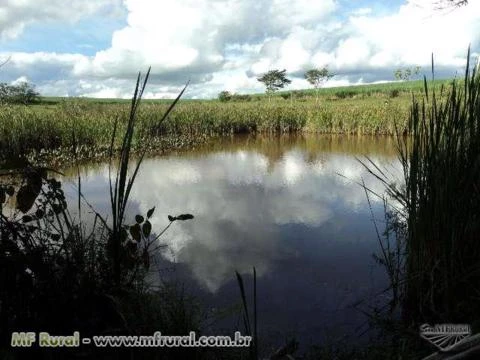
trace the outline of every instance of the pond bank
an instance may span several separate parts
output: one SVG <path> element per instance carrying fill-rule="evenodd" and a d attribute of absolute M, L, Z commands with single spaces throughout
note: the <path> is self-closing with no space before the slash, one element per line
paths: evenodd
<path fill-rule="evenodd" d="M 221 103 L 217 101 L 204 101 L 179 103 L 165 122 L 160 121 L 168 106 L 168 103 L 145 103 L 139 110 L 136 130 L 133 141 L 134 148 L 147 148 L 151 151 L 186 148 L 202 142 L 211 137 L 245 133 L 280 133 L 303 132 L 330 134 L 378 135 L 393 135 L 397 126 L 400 132 L 405 132 L 408 115 L 409 103 L 406 96 L 392 99 L 372 98 L 322 99 L 319 104 L 311 100 L 300 101 L 276 100 L 269 103 L 261 101 Z M 102 157 L 110 143 L 115 119 L 119 119 L 117 131 L 121 134 L 125 129 L 128 112 L 128 105 L 123 103 L 113 104 L 96 103 L 85 100 L 69 100 L 53 105 L 15 106 L 1 106 L 0 111 L 0 160 L 29 154 L 32 159 L 40 159 L 46 157 L 69 157 L 74 143 L 83 159 Z M 120 147 L 120 138 L 114 145 Z"/>

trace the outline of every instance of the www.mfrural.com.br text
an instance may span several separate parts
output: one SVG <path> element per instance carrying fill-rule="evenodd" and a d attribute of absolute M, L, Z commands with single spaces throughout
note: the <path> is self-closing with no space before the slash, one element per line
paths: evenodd
<path fill-rule="evenodd" d="M 30 347 L 35 346 L 48 348 L 73 347 L 79 347 L 83 345 L 92 345 L 98 347 L 249 347 L 253 339 L 249 336 L 242 336 L 239 332 L 235 332 L 233 340 L 230 336 L 201 336 L 197 338 L 197 334 L 191 330 L 188 336 L 173 336 L 163 335 L 158 331 L 152 335 L 144 336 L 102 336 L 82 337 L 77 330 L 71 335 L 64 336 L 58 335 L 52 335 L 47 332 L 13 332 L 11 338 L 11 347 Z"/>

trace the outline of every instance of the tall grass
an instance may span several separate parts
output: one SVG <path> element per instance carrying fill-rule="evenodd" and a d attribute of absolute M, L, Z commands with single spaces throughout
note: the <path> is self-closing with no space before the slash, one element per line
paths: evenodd
<path fill-rule="evenodd" d="M 120 157 L 114 184 L 112 183 L 111 170 L 111 166 L 109 167 L 110 189 L 110 197 L 112 216 L 112 223 L 111 233 L 108 246 L 111 251 L 113 263 L 114 275 L 115 283 L 117 287 L 121 285 L 122 258 L 120 253 L 124 242 L 128 239 L 127 230 L 124 223 L 126 207 L 128 203 L 131 190 L 146 152 L 144 147 L 136 164 L 132 175 L 128 178 L 129 165 L 131 156 L 132 144 L 136 122 L 137 112 L 150 73 L 149 69 L 140 87 L 140 75 L 139 73 L 132 101 L 126 130 L 124 134 L 120 151 Z M 166 119 L 184 92 L 186 87 L 179 94 L 175 100 L 168 108 L 158 122 L 159 126 Z M 110 144 L 110 166 L 114 156 L 114 146 L 118 121 L 115 121 Z M 150 234 L 151 226 L 146 223 L 142 227 L 142 231 L 147 238 Z M 134 240 L 139 242 L 140 236 L 134 236 Z M 146 215 L 148 219 L 153 213 L 151 209 L 151 213 Z M 132 235 L 136 233 L 130 227 L 130 229 Z M 145 222 L 137 220 L 138 225 Z M 146 249 L 148 252 L 148 247 L 152 243 L 148 243 Z M 149 226 L 150 230 L 146 230 Z"/>
<path fill-rule="evenodd" d="M 386 102 L 381 99 L 347 99 L 334 101 L 326 100 L 317 105 L 314 100 L 302 102 L 274 101 L 270 104 L 263 101 L 222 103 L 214 101 L 190 102 L 183 104 L 178 104 L 167 120 L 161 121 L 162 116 L 169 107 L 168 103 L 144 103 L 137 113 L 137 129 L 131 140 L 132 150 L 147 149 L 154 151 L 166 147 L 174 148 L 191 146 L 212 136 L 246 133 L 282 133 L 303 131 L 336 134 L 395 134 L 395 120 L 406 129 L 406 121 L 408 114 L 408 103 L 404 97 Z M 116 119 L 120 119 L 116 124 L 118 132 L 126 132 L 128 124 L 129 110 L 127 103 L 111 104 L 96 103 L 85 101 L 68 101 L 52 106 L 1 106 L 0 111 L 0 159 L 29 154 L 33 154 L 37 158 L 41 158 L 46 151 L 58 158 L 64 153 L 70 154 L 73 144 L 71 127 L 75 126 L 77 153 L 81 158 L 107 157 L 111 139 L 111 131 Z M 121 139 L 116 139 L 113 144 L 116 149 L 120 149 L 122 144 Z"/>
<path fill-rule="evenodd" d="M 424 79 L 424 95 L 423 99 L 413 98 L 408 127 L 409 136 L 399 136 L 399 157 L 402 164 L 405 187 L 401 188 L 390 184 L 390 179 L 376 167 L 371 170 L 388 185 L 389 194 L 402 205 L 402 210 L 394 212 L 396 223 L 406 225 L 404 245 L 405 266 L 403 270 L 404 281 L 391 285 L 398 288 L 401 298 L 403 322 L 408 326 L 417 326 L 423 323 L 470 323 L 476 332 L 480 326 L 480 242 L 480 74 L 477 66 L 472 68 L 467 62 L 464 81 L 455 81 L 449 90 L 430 88 Z"/>
<path fill-rule="evenodd" d="M 480 75 L 476 66 L 471 70 L 468 62 L 463 87 L 454 84 L 443 100 L 443 89 L 440 89 L 440 99 L 434 89 L 430 91 L 425 81 L 425 98 L 422 102 L 414 101 L 409 125 L 412 145 L 403 144 L 401 155 L 407 189 L 400 198 L 407 210 L 408 239 L 407 244 L 407 283 L 404 313 L 406 321 L 424 321 L 476 322 L 480 320 L 480 305 L 477 298 L 480 293 L 480 125 Z"/>

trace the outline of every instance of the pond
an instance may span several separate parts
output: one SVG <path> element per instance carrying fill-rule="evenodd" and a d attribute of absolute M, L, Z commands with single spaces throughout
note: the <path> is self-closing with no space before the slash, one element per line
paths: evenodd
<path fill-rule="evenodd" d="M 275 347 L 294 336 L 304 346 L 346 336 L 355 340 L 365 327 L 366 318 L 353 305 L 357 300 L 376 301 L 383 299 L 376 294 L 387 285 L 384 271 L 371 257 L 380 249 L 372 217 L 373 213 L 381 232 L 384 212 L 383 201 L 371 195 L 371 210 L 365 192 L 359 184 L 363 179 L 368 187 L 382 195 L 384 189 L 356 159 L 366 156 L 400 176 L 394 140 L 390 138 L 306 135 L 296 136 L 254 136 L 250 135 L 218 139 L 200 148 L 166 156 L 145 159 L 132 192 L 129 215 L 145 214 L 149 208 L 156 207 L 152 222 L 154 230 L 159 231 L 169 224 L 167 216 L 191 212 L 195 220 L 174 223 L 160 239 L 169 246 L 157 256 L 156 268 L 159 276 L 179 280 L 206 305 L 212 314 L 241 303 L 235 271 L 243 275 L 250 300 L 252 295 L 252 268 L 256 267 L 259 335 L 264 347 Z M 82 191 L 99 213 L 109 213 L 108 165 L 101 164 L 82 167 Z M 236 311 L 216 322 L 206 331 L 219 335 L 237 325 L 243 333 L 240 313 Z M 75 198 L 74 175 L 64 184 L 71 197 Z"/>

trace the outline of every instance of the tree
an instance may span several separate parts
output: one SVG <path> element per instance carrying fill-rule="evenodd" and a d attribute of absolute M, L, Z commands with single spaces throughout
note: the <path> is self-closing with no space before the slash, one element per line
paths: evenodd
<path fill-rule="evenodd" d="M 282 70 L 283 71 L 277 70 L 271 70 L 266 73 L 257 79 L 258 81 L 263 83 L 266 87 L 266 92 L 269 96 L 269 100 L 270 102 L 270 97 L 272 93 L 273 93 L 279 89 L 284 88 L 285 85 L 291 83 L 291 80 L 286 77 L 286 69 Z"/>
<path fill-rule="evenodd" d="M 400 68 L 396 70 L 395 69 L 394 75 L 396 80 L 400 80 L 407 81 L 411 80 L 411 77 L 414 76 L 418 75 L 419 72 L 421 68 L 420 66 L 414 66 L 416 67 L 406 68 L 404 69 Z"/>
<path fill-rule="evenodd" d="M 323 67 L 322 69 L 312 69 L 305 72 L 304 76 L 307 81 L 312 85 L 313 85 L 316 90 L 316 101 L 318 102 L 319 91 L 318 91 L 321 86 L 332 77 L 335 76 L 331 73 L 330 73 L 327 67 Z"/>
<path fill-rule="evenodd" d="M 26 105 L 34 103 L 38 100 L 39 94 L 35 89 L 34 85 L 30 84 L 26 82 L 23 82 L 17 85 L 11 85 L 4 83 L 0 83 L 0 103 L 22 104 Z"/>
<path fill-rule="evenodd" d="M 222 91 L 218 94 L 218 98 L 221 102 L 225 102 L 228 101 L 232 99 L 232 94 L 228 91 Z"/>

